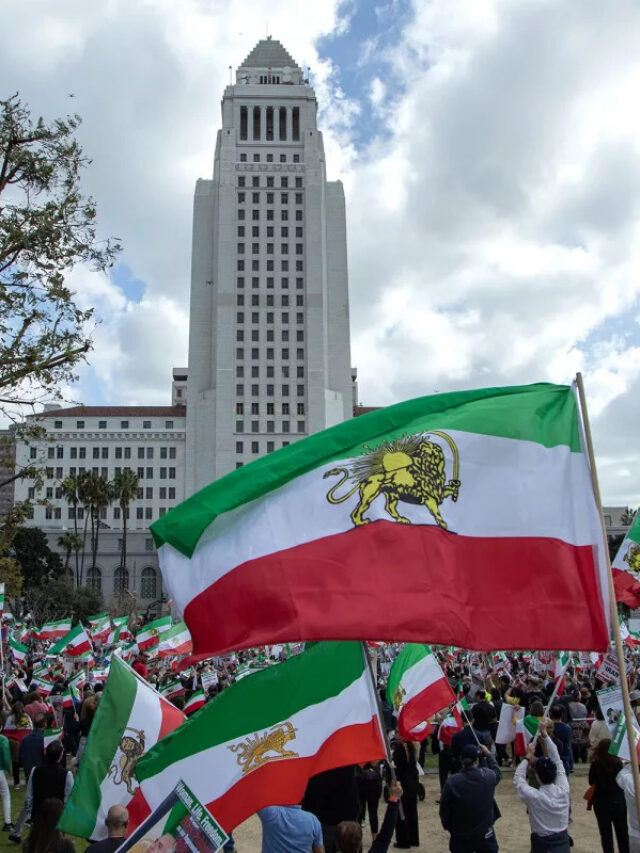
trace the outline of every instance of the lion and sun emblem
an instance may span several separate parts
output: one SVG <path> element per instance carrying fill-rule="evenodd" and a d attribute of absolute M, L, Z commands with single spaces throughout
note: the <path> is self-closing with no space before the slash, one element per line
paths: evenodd
<path fill-rule="evenodd" d="M 137 787 L 137 783 L 133 775 L 137 761 L 145 752 L 145 731 L 129 727 L 125 727 L 124 732 L 128 731 L 134 733 L 134 735 L 123 734 L 119 746 L 122 754 L 119 759 L 115 759 L 108 772 L 108 777 L 112 777 L 115 785 L 124 784 L 129 795 L 133 795 Z"/>
<path fill-rule="evenodd" d="M 355 528 L 375 521 L 366 515 L 374 502 L 380 497 L 384 497 L 386 513 L 396 522 L 402 524 L 412 524 L 411 520 L 398 511 L 398 502 L 424 506 L 441 529 L 447 530 L 448 526 L 441 512 L 441 505 L 446 498 L 457 501 L 461 484 L 459 477 L 459 454 L 456 444 L 448 434 L 438 430 L 414 434 L 383 442 L 372 449 L 365 446 L 365 453 L 353 460 L 348 466 L 331 469 L 324 474 L 324 478 L 340 476 L 340 480 L 331 487 L 326 499 L 332 504 L 342 503 L 358 492 L 359 501 L 350 516 Z M 452 455 L 452 477 L 447 479 L 445 450 L 441 444 L 430 438 L 437 436 Z M 336 494 L 347 481 L 354 483 L 350 490 L 340 496 Z"/>
<path fill-rule="evenodd" d="M 632 542 L 629 547 L 623 559 L 628 565 L 630 570 L 637 575 L 640 573 L 640 545 Z"/>
<path fill-rule="evenodd" d="M 236 744 L 232 744 L 227 747 L 232 753 L 237 753 L 236 760 L 244 775 L 256 769 L 269 762 L 290 758 L 296 758 L 300 755 L 292 749 L 286 748 L 286 744 L 295 739 L 297 730 L 290 721 L 286 721 L 273 727 L 261 735 L 257 733 Z"/>

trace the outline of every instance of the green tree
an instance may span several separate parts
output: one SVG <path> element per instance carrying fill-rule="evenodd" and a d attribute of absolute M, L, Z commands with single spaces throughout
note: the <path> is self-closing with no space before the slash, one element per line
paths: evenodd
<path fill-rule="evenodd" d="M 64 572 L 67 573 L 69 569 L 69 565 L 72 551 L 76 556 L 76 566 L 78 562 L 78 553 L 82 548 L 82 537 L 77 533 L 70 531 L 66 531 L 58 537 L 58 545 L 63 548 L 65 553 Z"/>
<path fill-rule="evenodd" d="M 80 184 L 81 172 L 90 162 L 74 136 L 82 119 L 76 115 L 46 123 L 43 118 L 32 119 L 29 109 L 16 94 L 0 102 L 0 409 L 11 417 L 13 407 L 19 404 L 33 405 L 40 400 L 61 397 L 60 386 L 74 381 L 76 368 L 90 350 L 93 309 L 83 310 L 77 304 L 67 282 L 69 273 L 80 263 L 103 271 L 113 264 L 120 247 L 117 240 L 98 240 L 96 236 L 96 207 L 92 198 L 83 196 Z"/>
<path fill-rule="evenodd" d="M 121 510 L 121 514 L 123 523 L 123 530 L 120 566 L 123 571 L 126 567 L 127 547 L 127 523 L 130 504 L 137 498 L 139 486 L 139 481 L 137 475 L 129 469 L 125 469 L 123 472 L 115 477 L 113 483 L 113 495 Z"/>
<path fill-rule="evenodd" d="M 108 480 L 93 472 L 87 472 L 82 475 L 80 493 L 91 528 L 91 567 L 96 565 L 99 542 L 99 534 L 101 525 L 100 518 L 101 511 L 109 506 L 114 498 L 113 486 Z M 83 572 L 81 572 L 81 583 L 83 578 Z M 85 532 L 87 526 L 85 522 Z"/>
<path fill-rule="evenodd" d="M 20 568 L 24 582 L 25 589 L 31 587 L 42 587 L 46 592 L 48 589 L 48 583 L 63 573 L 63 565 L 60 555 L 50 549 L 46 535 L 42 530 L 36 527 L 23 527 L 17 531 L 12 543 L 10 556 L 14 558 Z"/>
<path fill-rule="evenodd" d="M 85 621 L 89 615 L 103 610 L 104 606 L 102 595 L 94 589 L 82 586 L 76 588 L 68 577 L 61 576 L 52 580 L 45 586 L 32 587 L 25 591 L 24 602 L 27 611 L 31 613 L 36 625 L 41 625 L 48 621 L 71 616 L 75 625 L 77 621 Z"/>
<path fill-rule="evenodd" d="M 633 522 L 635 515 L 635 511 L 628 507 L 622 512 L 620 519 L 621 524 L 626 526 L 630 526 Z"/>
<path fill-rule="evenodd" d="M 82 538 L 78 536 L 78 507 L 80 503 L 79 484 L 77 475 L 71 473 L 61 483 L 62 496 L 66 501 L 69 507 L 73 509 L 73 520 L 74 524 L 73 533 L 80 543 L 78 548 L 72 547 L 75 553 L 75 576 L 76 584 L 79 585 L 81 581 L 79 559 L 79 552 L 82 550 L 83 544 Z"/>

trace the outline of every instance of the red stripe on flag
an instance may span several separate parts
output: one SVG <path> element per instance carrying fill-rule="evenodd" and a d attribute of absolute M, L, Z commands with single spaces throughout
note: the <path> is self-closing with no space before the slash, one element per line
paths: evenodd
<path fill-rule="evenodd" d="M 404 729 L 410 731 L 436 713 L 451 705 L 455 702 L 455 696 L 447 680 L 443 677 L 428 687 L 406 703 L 400 713 Z"/>
<path fill-rule="evenodd" d="M 538 648 L 543 638 L 546 648 L 572 648 L 576 650 L 602 650 L 608 647 L 608 631 L 602 610 L 592 546 L 573 546 L 555 538 L 490 538 L 458 536 L 434 526 L 404 525 L 380 521 L 341 534 L 317 540 L 245 563 L 228 573 L 189 603 L 184 612 L 194 643 L 194 655 L 184 660 L 182 666 L 217 653 L 264 644 L 302 640 L 359 639 L 364 635 L 423 643 L 427 626 L 429 642 L 481 650 Z M 389 585 L 389 570 L 394 572 L 394 583 Z M 393 613 L 391 637 L 388 613 Z"/>
<path fill-rule="evenodd" d="M 162 718 L 161 719 L 161 724 L 158 736 L 158 742 L 169 733 L 180 726 L 186 718 L 183 712 L 164 699 L 160 700 Z"/>

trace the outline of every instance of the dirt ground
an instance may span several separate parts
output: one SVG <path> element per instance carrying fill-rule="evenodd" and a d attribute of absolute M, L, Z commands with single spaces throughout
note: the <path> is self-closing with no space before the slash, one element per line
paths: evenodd
<path fill-rule="evenodd" d="M 524 804 L 517 798 L 513 784 L 513 770 L 503 769 L 503 778 L 497 790 L 497 802 L 503 815 L 496 824 L 496 833 L 500 849 L 506 853 L 529 853 L 529 824 Z M 573 819 L 569 831 L 574 840 L 573 853 L 600 853 L 601 845 L 593 812 L 587 812 L 583 795 L 587 787 L 587 767 L 580 765 L 571 778 L 572 806 Z M 426 800 L 419 804 L 420 836 L 421 842 L 419 849 L 432 853 L 448 853 L 448 834 L 442 830 L 438 816 L 438 806 L 434 803 L 439 794 L 438 774 L 429 770 L 422 780 L 426 789 Z M 261 826 L 258 818 L 254 816 L 237 828 L 233 833 L 238 853 L 261 853 Z M 368 825 L 365 829 L 365 852 L 370 844 L 371 838 Z M 384 815 L 384 802 L 380 802 L 379 819 Z"/>

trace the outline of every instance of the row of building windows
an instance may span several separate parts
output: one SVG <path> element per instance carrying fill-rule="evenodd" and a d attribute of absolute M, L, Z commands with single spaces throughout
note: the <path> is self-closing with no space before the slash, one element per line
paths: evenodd
<path fill-rule="evenodd" d="M 272 205 L 275 203 L 275 193 L 266 191 L 265 202 Z M 289 192 L 280 192 L 280 202 L 282 205 L 289 204 Z M 260 193 L 255 191 L 251 193 L 252 199 L 252 204 L 260 204 L 261 202 Z M 295 200 L 295 204 L 299 205 L 303 205 L 303 193 L 299 192 L 294 193 Z M 242 192 L 238 192 L 238 204 L 246 203 L 246 193 Z"/>
<path fill-rule="evenodd" d="M 245 415 L 245 404 L 242 402 L 237 402 L 235 406 L 235 411 L 236 415 Z M 281 415 L 290 415 L 290 403 L 284 401 L 281 405 Z M 266 402 L 266 415 L 275 415 L 275 404 L 271 402 Z M 260 403 L 251 403 L 251 414 L 256 415 L 260 414 Z M 305 404 L 299 402 L 297 405 L 297 415 L 305 415 Z M 249 413 L 249 407 L 247 403 L 247 413 Z"/>
<path fill-rule="evenodd" d="M 158 586 L 157 571 L 151 567 L 145 567 L 141 573 L 140 595 L 142 599 L 157 599 Z M 114 570 L 113 577 L 113 592 L 117 594 L 129 589 L 129 572 L 127 568 L 119 567 Z M 87 570 L 86 579 L 86 585 L 99 592 L 102 592 L 102 572 L 100 568 L 93 567 Z"/>
<path fill-rule="evenodd" d="M 274 396 L 274 392 L 275 386 L 272 384 L 266 384 L 263 388 L 264 393 L 268 396 Z M 244 396 L 245 392 L 245 385 L 241 383 L 236 385 L 236 396 Z M 286 384 L 281 385 L 281 397 L 288 397 L 290 392 L 290 386 Z M 260 386 L 257 384 L 251 384 L 251 396 L 260 396 Z M 305 393 L 305 385 L 296 385 L 296 395 L 302 397 Z"/>
<path fill-rule="evenodd" d="M 285 434 L 291 432 L 291 423 L 288 421 L 281 421 L 281 429 L 277 431 Z M 269 420 L 266 423 L 266 433 L 272 433 L 276 432 L 275 425 L 275 421 Z M 245 428 L 244 421 L 236 421 L 235 433 L 241 433 L 245 432 Z M 250 433 L 259 433 L 260 431 L 259 421 L 251 421 Z M 297 433 L 305 433 L 305 421 L 297 421 Z"/>
<path fill-rule="evenodd" d="M 268 312 L 263 313 L 255 311 L 256 312 L 251 312 L 251 323 L 256 324 L 260 323 L 261 319 L 264 320 L 268 324 L 274 324 L 274 312 Z M 236 314 L 236 324 L 242 324 L 245 322 L 245 311 L 238 311 Z M 289 311 L 281 313 L 280 317 L 281 323 L 285 325 L 289 323 Z M 301 312 L 296 312 L 296 324 L 304 324 L 304 314 Z M 95 456 L 94 452 L 94 458 L 100 458 Z"/>
<path fill-rule="evenodd" d="M 276 243 L 268 242 L 262 245 L 255 242 L 251 244 L 251 253 L 255 255 L 263 253 L 274 255 Z M 245 254 L 246 248 L 246 244 L 243 242 L 238 242 L 236 248 L 237 254 Z M 280 254 L 289 254 L 289 243 L 280 243 Z M 304 254 L 304 245 L 298 242 L 295 246 L 295 254 L 300 255 Z"/>
<path fill-rule="evenodd" d="M 266 221 L 274 221 L 275 216 L 273 207 L 266 209 Z M 260 221 L 260 209 L 252 208 L 252 221 Z M 237 213 L 237 219 L 240 221 L 244 221 L 246 212 L 244 208 L 238 208 Z M 280 221 L 289 221 L 288 210 L 283 208 L 280 212 Z M 295 221 L 299 222 L 303 221 L 303 210 L 299 209 L 295 209 Z M 243 193 L 239 194 L 239 202 L 243 204 L 245 194 Z M 255 200 L 259 204 L 259 198 Z"/>
<path fill-rule="evenodd" d="M 142 429 L 152 429 L 152 420 L 142 420 Z M 122 420 L 120 423 L 120 429 L 130 429 L 130 420 Z M 54 429 L 63 429 L 63 420 L 54 420 Z M 85 420 L 77 420 L 75 429 L 85 429 Z M 164 427 L 166 429 L 174 429 L 174 420 L 166 420 Z M 99 420 L 97 428 L 100 429 L 107 429 L 107 420 Z"/>
<path fill-rule="evenodd" d="M 252 226 L 251 231 L 251 236 L 254 238 L 260 238 L 260 226 Z M 289 238 L 289 226 L 281 226 L 281 238 Z M 302 226 L 295 226 L 295 234 L 296 238 L 303 238 L 303 230 Z M 274 237 L 274 226 L 266 226 L 266 234 L 267 238 Z M 237 237 L 245 237 L 245 226 L 238 226 L 237 231 Z"/>
<path fill-rule="evenodd" d="M 257 163 L 261 162 L 261 157 L 260 153 L 253 153 L 252 158 L 253 162 Z M 287 154 L 282 152 L 279 156 L 279 163 L 287 163 Z M 245 151 L 239 155 L 240 162 L 248 162 L 248 156 Z M 271 152 L 266 154 L 266 162 L 270 163 L 274 162 L 274 154 Z M 300 154 L 292 154 L 292 163 L 300 163 Z"/>
<path fill-rule="evenodd" d="M 267 360 L 274 360 L 275 354 L 275 348 L 267 347 L 265 351 L 265 356 Z M 242 347 L 236 347 L 236 360 L 243 360 L 245 355 L 245 349 Z M 259 348 L 251 348 L 251 360 L 257 360 L 261 358 Z M 304 360 L 304 348 L 296 348 L 296 360 Z M 289 348 L 283 348 L 281 351 L 281 356 L 283 360 L 288 360 L 290 353 Z M 273 338 L 269 336 L 269 330 L 267 330 L 267 340 L 273 340 Z M 284 368 L 282 367 L 284 377 Z M 268 372 L 266 376 L 270 376 Z"/>
<path fill-rule="evenodd" d="M 280 297 L 280 303 L 282 307 L 288 307 L 290 303 L 290 298 L 288 294 L 282 294 Z M 251 307 L 260 307 L 260 294 L 252 294 L 251 299 Z M 273 307 L 275 302 L 275 298 L 273 294 L 267 294 L 265 298 L 265 303 L 267 307 Z M 297 307 L 302 307 L 304 304 L 304 296 L 301 294 L 297 294 L 295 302 Z M 245 298 L 244 294 L 237 294 L 236 301 L 238 306 L 244 306 L 245 302 Z"/>
<path fill-rule="evenodd" d="M 69 459 L 87 459 L 87 448 L 83 446 L 69 446 Z M 109 446 L 95 447 L 90 448 L 93 459 L 108 459 L 110 450 Z M 130 459 L 132 454 L 132 447 L 115 446 L 114 451 L 114 459 Z M 177 459 L 177 447 L 160 447 L 159 452 L 159 459 Z M 154 459 L 155 447 L 137 447 L 137 459 Z M 47 450 L 49 459 L 64 459 L 64 446 L 49 446 Z M 37 458 L 37 447 L 30 447 L 30 457 L 33 459 Z"/>
<path fill-rule="evenodd" d="M 288 176 L 280 176 L 280 189 L 288 189 L 290 186 Z M 251 188 L 260 188 L 261 186 L 260 175 L 252 176 L 251 183 Z M 275 177 L 271 175 L 266 175 L 266 188 L 275 188 Z M 247 178 L 241 175 L 237 180 L 237 186 L 243 188 L 248 187 Z M 295 188 L 303 188 L 303 178 L 300 176 L 295 176 L 294 183 Z"/>
<path fill-rule="evenodd" d="M 291 107 L 290 122 L 287 121 L 287 107 L 280 107 L 266 106 L 263 117 L 263 107 L 257 106 L 252 107 L 240 106 L 240 140 L 245 141 L 251 137 L 255 142 L 264 139 L 268 141 L 300 141 L 300 107 Z"/>
<path fill-rule="evenodd" d="M 286 259 L 282 259 L 280 263 L 280 272 L 289 272 L 289 261 Z M 245 260 L 242 258 L 238 258 L 236 267 L 238 272 L 245 272 Z M 256 259 L 251 261 L 251 272 L 260 272 L 260 261 Z M 275 262 L 270 259 L 266 261 L 266 272 L 275 272 Z M 303 260 L 296 260 L 295 265 L 295 272 L 304 272 Z"/>
<path fill-rule="evenodd" d="M 260 378 L 260 365 L 251 365 L 251 378 Z M 236 378 L 244 378 L 244 365 L 236 365 Z M 274 365 L 266 365 L 266 374 L 267 378 L 274 378 Z M 300 365 L 296 367 L 296 378 L 304 378 L 304 366 Z M 282 368 L 282 375 L 285 379 L 289 377 L 289 367 L 287 366 Z"/>
<path fill-rule="evenodd" d="M 256 329 L 251 329 L 251 342 L 259 342 L 260 338 L 260 330 Z M 243 329 L 236 329 L 236 342 L 244 342 L 245 338 Z M 274 329 L 266 329 L 266 342 L 272 342 L 275 340 L 274 335 Z M 296 330 L 296 342 L 304 342 L 304 330 Z M 282 358 L 289 358 L 289 353 L 284 354 L 284 349 Z"/>
<path fill-rule="evenodd" d="M 268 275 L 265 279 L 266 289 L 274 289 L 275 278 Z M 237 289 L 245 289 L 245 276 L 239 276 L 236 281 Z M 260 276 L 253 276 L 251 280 L 252 289 L 258 289 L 260 286 Z M 284 289 L 288 289 L 289 285 L 289 277 L 280 277 L 280 286 Z M 304 277 L 296 277 L 296 289 L 304 289 Z M 266 294 L 266 306 L 274 305 L 273 299 L 275 297 L 271 294 Z M 300 306 L 304 304 L 302 295 L 296 295 L 296 305 Z M 255 300 L 260 298 L 257 293 L 252 296 L 252 305 L 260 305 Z M 284 301 L 286 295 L 282 295 L 282 306 L 289 304 Z M 237 304 L 245 304 L 240 302 Z"/>
<path fill-rule="evenodd" d="M 106 479 L 108 478 L 108 468 L 104 467 L 100 468 L 96 467 L 90 468 L 70 466 L 68 474 L 74 476 L 83 474 L 89 471 Z M 62 480 L 65 476 L 63 467 L 46 467 L 45 471 L 46 475 L 46 479 L 55 479 Z M 160 479 L 176 479 L 176 468 L 160 466 L 157 470 L 158 475 Z M 153 479 L 155 475 L 155 469 L 152 467 L 137 467 L 137 475 L 139 479 Z M 124 468 L 117 466 L 114 469 L 114 476 L 119 476 L 123 470 L 132 470 L 127 467 Z"/>

